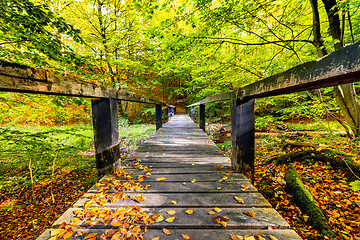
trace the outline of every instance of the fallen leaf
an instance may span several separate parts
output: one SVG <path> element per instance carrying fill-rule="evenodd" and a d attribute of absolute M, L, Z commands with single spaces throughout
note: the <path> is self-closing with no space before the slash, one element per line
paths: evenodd
<path fill-rule="evenodd" d="M 214 215 L 216 213 L 213 211 L 209 211 L 208 214 L 210 215 Z"/>
<path fill-rule="evenodd" d="M 123 225 L 123 222 L 118 220 L 117 218 L 115 219 L 113 219 L 111 223 L 111 225 L 115 227 L 119 227 L 119 226 Z"/>
<path fill-rule="evenodd" d="M 175 210 L 171 210 L 166 212 L 170 215 L 175 215 L 176 213 L 176 211 Z"/>
<path fill-rule="evenodd" d="M 217 190 L 221 190 L 221 187 L 217 187 Z"/>
<path fill-rule="evenodd" d="M 190 236 L 183 234 L 182 235 L 183 238 L 188 240 L 189 238 L 190 240 Z"/>
<path fill-rule="evenodd" d="M 170 223 L 174 221 L 175 217 L 170 217 L 172 218 L 168 218 L 167 217 L 166 222 L 168 222 Z"/>
<path fill-rule="evenodd" d="M 243 239 L 246 240 L 256 240 L 254 236 L 247 236 Z"/>
<path fill-rule="evenodd" d="M 252 235 L 259 238 L 257 239 L 259 240 L 266 240 L 263 236 L 263 235 L 256 233 Z"/>
<path fill-rule="evenodd" d="M 155 219 L 156 222 L 160 222 L 164 220 L 164 216 L 160 215 L 156 218 Z"/>
<path fill-rule="evenodd" d="M 268 225 L 268 230 L 275 230 L 276 228 L 276 226 L 272 225 Z"/>
<path fill-rule="evenodd" d="M 255 213 L 253 212 L 245 212 L 247 215 L 255 218 Z"/>
<path fill-rule="evenodd" d="M 160 240 L 160 237 L 154 237 L 156 238 L 151 238 L 151 240 Z"/>
<path fill-rule="evenodd" d="M 84 239 L 84 240 L 94 238 L 99 234 L 97 233 L 89 233 Z"/>
<path fill-rule="evenodd" d="M 227 220 L 229 220 L 229 218 L 225 216 L 217 216 L 213 218 L 213 220 L 215 223 L 219 223 L 220 224 L 224 227 L 228 226 L 227 225 Z"/>
<path fill-rule="evenodd" d="M 273 240 L 277 240 L 279 239 L 271 235 L 269 235 L 270 239 Z"/>
<path fill-rule="evenodd" d="M 174 201 L 174 200 L 169 203 L 173 204 L 177 204 L 177 201 Z"/>
<path fill-rule="evenodd" d="M 158 178 L 156 178 L 156 181 L 163 181 L 167 179 L 163 177 L 162 177 Z"/>
<path fill-rule="evenodd" d="M 213 209 L 215 212 L 219 212 L 218 213 L 222 211 L 222 209 L 216 207 Z"/>
<path fill-rule="evenodd" d="M 237 201 L 241 204 L 245 203 L 244 202 L 244 200 L 239 197 L 235 196 L 234 197 L 236 200 Z"/>
<path fill-rule="evenodd" d="M 244 238 L 242 236 L 238 235 L 230 235 L 231 239 L 234 240 L 243 240 Z"/>
<path fill-rule="evenodd" d="M 64 239 L 70 238 L 73 234 L 73 232 L 67 232 L 61 237 Z"/>
<path fill-rule="evenodd" d="M 186 211 L 185 210 L 186 214 L 190 215 L 193 214 L 193 210 L 189 210 L 191 209 L 187 210 Z"/>
<path fill-rule="evenodd" d="M 167 235 L 171 235 L 171 233 L 168 229 L 164 228 L 163 227 L 163 232 Z"/>

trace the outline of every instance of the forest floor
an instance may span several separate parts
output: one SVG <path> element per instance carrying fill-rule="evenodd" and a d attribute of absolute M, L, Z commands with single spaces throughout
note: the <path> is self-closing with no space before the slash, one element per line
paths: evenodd
<path fill-rule="evenodd" d="M 0 224 L 0 239 L 34 239 L 66 210 L 82 196 L 96 179 L 96 172 L 92 171 L 94 160 L 92 146 L 84 146 L 80 149 L 73 149 L 88 165 L 82 164 L 76 167 L 66 167 L 58 168 L 50 178 L 50 176 L 37 179 L 33 184 L 24 184 L 22 188 L 9 192 L 9 182 L 12 178 L 6 173 L 7 169 L 0 169 L 2 175 L 6 175 L 7 181 L 3 179 L 0 183 L 0 213 L 2 217 Z M 310 159 L 305 163 L 294 163 L 306 187 L 314 196 L 318 204 L 327 215 L 332 228 L 346 239 L 360 240 L 360 192 L 350 190 L 349 181 L 339 169 L 333 169 L 327 164 L 315 162 Z M 284 191 L 285 184 L 284 177 L 285 165 L 277 165 L 273 163 L 267 163 L 268 159 L 275 155 L 289 152 L 281 147 L 283 140 L 289 137 L 286 132 L 272 131 L 271 134 L 257 134 L 256 147 L 255 185 L 258 189 L 268 200 L 277 211 L 283 216 L 294 230 L 304 239 L 324 239 L 316 229 L 312 228 L 306 215 L 292 202 L 291 196 Z M 296 141 L 309 141 L 318 142 L 330 145 L 329 138 L 336 142 L 339 149 L 344 152 L 357 156 L 360 150 L 358 143 L 351 142 L 344 136 L 339 134 L 333 135 L 326 134 L 307 135 L 298 134 Z M 136 136 L 121 138 L 124 145 L 123 153 L 131 152 L 144 138 L 136 140 Z M 225 126 L 221 125 L 209 125 L 207 129 L 213 132 Z M 226 141 L 217 144 L 229 152 L 230 143 Z M 29 169 L 23 167 L 17 174 L 29 175 Z M 150 136 L 152 129 L 145 134 L 141 131 L 141 135 Z M 124 129 L 124 136 L 129 136 L 129 130 Z M 359 158 L 355 157 L 353 162 L 360 164 Z M 15 136 L 19 132 L 14 132 Z"/>

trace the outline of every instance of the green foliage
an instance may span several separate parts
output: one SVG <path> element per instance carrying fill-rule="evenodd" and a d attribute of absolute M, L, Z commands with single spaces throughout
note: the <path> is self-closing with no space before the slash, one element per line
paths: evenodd
<path fill-rule="evenodd" d="M 351 189 L 354 191 L 360 191 L 360 181 L 358 180 L 355 181 L 350 183 Z"/>
<path fill-rule="evenodd" d="M 36 65 L 41 65 L 49 67 L 55 67 L 49 64 L 48 60 L 53 60 L 69 66 L 80 63 L 79 59 L 69 45 L 64 44 L 62 38 L 66 38 L 67 41 L 72 40 L 76 42 L 83 43 L 78 30 L 74 29 L 72 25 L 66 23 L 65 19 L 55 15 L 53 11 L 52 12 L 46 4 L 35 4 L 29 0 L 3 0 L 0 4 L 0 33 L 1 49 L 0 58 L 10 61 L 30 63 Z"/>
<path fill-rule="evenodd" d="M 34 128 L 26 127 L 0 127 L 0 147 L 1 151 L 0 158 L 0 191 L 7 193 L 20 190 L 30 184 L 29 163 L 31 158 L 31 166 L 35 182 L 38 182 L 45 178 L 49 178 L 52 173 L 52 169 L 53 161 L 55 161 L 55 171 L 67 169 L 80 171 L 81 170 L 96 173 L 94 157 L 85 157 L 79 153 L 82 151 L 87 152 L 91 150 L 93 142 L 93 131 L 91 125 L 75 125 L 73 126 L 49 127 Z"/>

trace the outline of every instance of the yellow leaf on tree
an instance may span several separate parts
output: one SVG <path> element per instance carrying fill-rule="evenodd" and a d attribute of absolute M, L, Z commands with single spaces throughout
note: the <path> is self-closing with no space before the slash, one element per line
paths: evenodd
<path fill-rule="evenodd" d="M 183 238 L 188 240 L 189 238 L 190 240 L 190 236 L 183 234 L 182 235 Z"/>
<path fill-rule="evenodd" d="M 167 235 L 171 235 L 171 233 L 168 229 L 164 228 L 163 227 L 163 232 Z"/>
<path fill-rule="evenodd" d="M 175 217 L 170 217 L 172 218 L 168 218 L 167 217 L 166 222 L 168 222 L 170 223 L 174 221 Z"/>
<path fill-rule="evenodd" d="M 191 209 L 184 211 L 189 215 L 193 214 L 193 210 L 189 210 Z"/>
<path fill-rule="evenodd" d="M 219 213 L 220 211 L 221 213 L 222 209 L 216 207 L 215 206 L 214 211 Z"/>
<path fill-rule="evenodd" d="M 163 177 L 162 177 L 158 178 L 155 179 L 158 181 L 163 181 L 167 179 Z"/>
<path fill-rule="evenodd" d="M 244 202 L 244 200 L 239 197 L 235 196 L 234 197 L 236 201 L 237 201 L 241 204 L 245 203 Z"/>

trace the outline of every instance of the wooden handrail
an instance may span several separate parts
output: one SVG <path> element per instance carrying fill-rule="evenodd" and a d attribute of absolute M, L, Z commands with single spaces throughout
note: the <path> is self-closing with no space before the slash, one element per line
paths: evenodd
<path fill-rule="evenodd" d="M 308 90 L 321 88 L 360 81 L 360 41 L 335 51 L 325 57 L 299 65 L 281 73 L 269 77 L 251 84 L 245 86 L 236 90 L 218 94 L 187 106 L 190 107 L 212 102 L 230 100 L 233 98 L 238 98 L 244 101 L 254 98 L 261 98 L 303 91 Z"/>
<path fill-rule="evenodd" d="M 110 98 L 120 100 L 144 103 L 162 105 L 162 106 L 175 107 L 158 101 L 132 93 L 127 92 L 104 86 L 86 82 L 75 78 L 52 73 L 45 70 L 37 69 L 22 65 L 0 60 L 0 91 L 14 92 L 33 93 L 52 95 L 58 95 L 71 96 L 95 98 Z"/>

